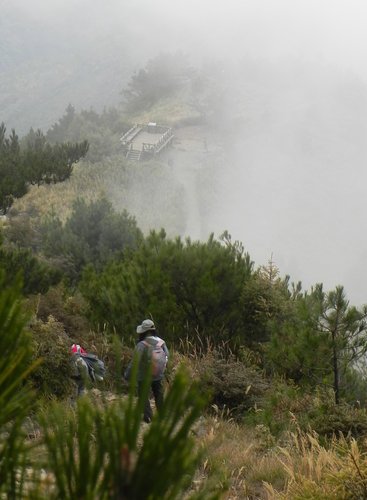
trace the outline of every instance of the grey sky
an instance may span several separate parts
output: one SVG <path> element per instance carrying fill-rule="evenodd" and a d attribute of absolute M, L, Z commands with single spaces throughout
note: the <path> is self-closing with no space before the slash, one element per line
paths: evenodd
<path fill-rule="evenodd" d="M 365 25 L 367 10 L 366 2 L 361 0 L 220 0 L 164 0 L 124 2 L 120 0 L 106 0 L 102 2 L 87 0 L 38 0 L 30 2 L 26 0 L 3 0 L 4 4 L 24 15 L 32 22 L 52 22 L 60 25 L 72 27 L 78 26 L 81 33 L 91 29 L 106 33 L 124 26 L 126 17 L 136 24 L 136 32 L 143 45 L 148 40 L 154 45 L 159 43 L 162 48 L 173 41 L 184 49 L 195 44 L 199 52 L 206 51 L 211 54 L 215 50 L 228 54 L 228 50 L 237 51 L 234 55 L 243 52 L 257 56 L 274 57 L 290 54 L 308 57 L 318 57 L 348 66 L 363 72 L 362 64 L 367 54 L 366 34 Z"/>

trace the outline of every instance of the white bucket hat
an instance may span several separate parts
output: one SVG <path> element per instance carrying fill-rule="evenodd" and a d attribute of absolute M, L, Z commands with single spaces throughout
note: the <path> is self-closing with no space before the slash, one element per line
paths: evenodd
<path fill-rule="evenodd" d="M 155 330 L 155 326 L 153 321 L 149 319 L 145 319 L 142 323 L 141 325 L 137 326 L 136 332 L 139 334 L 143 333 L 150 330 Z"/>

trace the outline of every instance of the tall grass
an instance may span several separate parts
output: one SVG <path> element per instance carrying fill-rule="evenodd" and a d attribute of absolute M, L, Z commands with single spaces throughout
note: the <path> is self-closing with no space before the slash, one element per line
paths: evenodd
<path fill-rule="evenodd" d="M 266 490 L 269 498 L 289 500 L 310 498 L 328 500 L 358 499 L 367 498 L 367 461 L 366 442 L 359 445 L 355 439 L 349 439 L 343 436 L 335 437 L 331 442 L 329 447 L 321 446 L 316 433 L 294 433 L 288 447 L 279 448 L 279 460 L 287 477 L 286 485 L 282 492 L 270 484 L 266 484 Z"/>
<path fill-rule="evenodd" d="M 70 215 L 74 201 L 79 197 L 91 202 L 103 196 L 110 200 L 117 211 L 126 210 L 135 217 L 140 228 L 146 233 L 152 228 L 159 229 L 164 227 L 168 235 L 175 236 L 184 232 L 186 223 L 185 212 L 186 208 L 182 202 L 184 198 L 182 185 L 176 178 L 171 168 L 166 164 L 153 161 L 141 163 L 128 163 L 121 154 L 94 164 L 85 162 L 81 162 L 76 165 L 70 178 L 62 183 L 37 187 L 31 187 L 27 195 L 15 202 L 10 213 L 14 216 L 20 213 L 27 213 L 38 219 L 53 212 L 64 222 Z"/>
<path fill-rule="evenodd" d="M 265 499 L 267 494 L 265 483 L 271 484 L 276 488 L 281 490 L 286 484 L 287 475 L 273 446 L 273 441 L 263 429 L 253 429 L 242 425 L 232 420 L 227 412 L 218 411 L 216 415 L 200 421 L 195 427 L 195 433 L 205 449 L 205 459 L 200 471 L 202 475 L 215 473 L 228 488 L 224 498 L 233 499 Z"/>

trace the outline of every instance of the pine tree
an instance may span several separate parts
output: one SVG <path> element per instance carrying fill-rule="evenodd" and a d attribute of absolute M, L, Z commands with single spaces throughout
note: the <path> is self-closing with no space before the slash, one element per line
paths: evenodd
<path fill-rule="evenodd" d="M 13 202 L 15 198 L 23 196 L 27 191 L 27 180 L 23 170 L 22 159 L 18 137 L 13 129 L 10 136 L 10 137 L 6 139 L 6 128 L 3 122 L 0 126 L 0 213 L 6 214 Z"/>
<path fill-rule="evenodd" d="M 25 148 L 21 149 L 18 137 L 13 129 L 8 139 L 6 136 L 6 128 L 3 122 L 0 126 L 0 212 L 6 214 L 16 198 L 20 198 L 25 195 L 30 184 L 38 185 L 61 182 L 69 178 L 72 173 L 73 165 L 86 155 L 89 145 L 86 140 L 79 143 L 66 143 L 50 145 L 40 130 L 30 132 Z"/>
<path fill-rule="evenodd" d="M 349 306 L 343 286 L 338 286 L 324 296 L 322 312 L 319 319 L 318 326 L 319 331 L 326 333 L 331 341 L 331 354 L 333 374 L 333 385 L 336 405 L 340 402 L 340 378 L 346 368 L 359 359 L 367 352 L 367 305 L 359 309 L 353 306 Z"/>

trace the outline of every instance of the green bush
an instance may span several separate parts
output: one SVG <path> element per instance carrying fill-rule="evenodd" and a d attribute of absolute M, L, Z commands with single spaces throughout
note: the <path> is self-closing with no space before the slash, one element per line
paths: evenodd
<path fill-rule="evenodd" d="M 255 367 L 247 366 L 233 356 L 225 357 L 217 350 L 212 350 L 202 357 L 197 359 L 195 363 L 195 370 L 204 393 L 208 392 L 211 396 L 211 402 L 221 410 L 228 409 L 232 416 L 243 417 L 244 413 L 256 406 L 269 386 L 269 383 Z"/>
<path fill-rule="evenodd" d="M 50 315 L 46 322 L 37 319 L 31 326 L 34 345 L 34 359 L 41 359 L 41 363 L 31 375 L 30 380 L 33 387 L 41 394 L 47 397 L 52 397 L 61 398 L 69 395 L 73 388 L 70 350 L 71 343 L 69 338 L 65 332 L 63 324 L 59 322 Z"/>
<path fill-rule="evenodd" d="M 135 219 L 125 211 L 121 213 L 115 212 L 110 202 L 104 197 L 88 204 L 82 199 L 77 199 L 73 205 L 73 212 L 64 225 L 60 219 L 54 215 L 49 216 L 44 222 L 41 228 L 43 251 L 48 258 L 58 259 L 60 267 L 72 283 L 77 282 L 85 266 L 90 264 L 99 269 L 110 259 L 120 254 L 125 250 L 135 248 L 142 237 L 142 233 L 137 226 Z"/>
<path fill-rule="evenodd" d="M 53 269 L 48 263 L 42 261 L 31 253 L 31 251 L 26 249 L 6 248 L 0 245 L 0 270 L 4 270 L 4 278 L 6 286 L 14 283 L 16 276 L 21 276 L 23 284 L 21 289 L 25 295 L 41 293 L 45 293 L 49 287 L 59 282 L 61 278 L 61 273 L 57 269 Z"/>
<path fill-rule="evenodd" d="M 7 222 L 4 229 L 4 236 L 7 243 L 15 246 L 18 248 L 27 249 L 36 252 L 40 250 L 41 239 L 39 225 L 39 221 L 40 215 L 38 209 L 31 204 L 29 204 L 26 211 L 18 211 L 14 205 L 9 212 Z"/>
<path fill-rule="evenodd" d="M 126 384 L 122 383 L 123 373 L 132 355 L 132 349 L 122 344 L 116 335 L 107 332 L 103 329 L 95 331 L 90 329 L 89 324 L 84 314 L 85 303 L 78 291 L 72 296 L 64 285 L 60 284 L 56 287 L 52 288 L 44 295 L 28 298 L 26 307 L 35 314 L 36 319 L 31 326 L 37 353 L 44 359 L 42 365 L 33 376 L 33 381 L 36 388 L 44 394 L 64 397 L 70 390 L 70 376 L 67 369 L 70 345 L 75 342 L 81 345 L 88 351 L 96 354 L 104 361 L 106 368 L 106 375 L 104 381 L 100 386 L 104 390 L 126 392 Z M 58 376 L 52 371 L 57 370 Z"/>
<path fill-rule="evenodd" d="M 244 326 L 245 324 L 248 339 L 248 343 L 253 349 L 257 349 L 259 345 L 269 341 L 271 333 L 271 324 L 280 325 L 289 315 L 289 310 L 292 303 L 288 287 L 288 278 L 281 279 L 278 269 L 271 260 L 267 266 L 261 266 L 244 284 L 241 296 L 241 306 Z"/>
<path fill-rule="evenodd" d="M 346 436 L 349 435 L 356 438 L 367 435 L 367 414 L 365 409 L 361 408 L 356 408 L 346 403 L 341 403 L 336 405 L 332 398 L 321 401 L 308 412 L 305 424 L 310 426 L 313 429 L 321 436 L 330 437 L 341 433 Z"/>
<path fill-rule="evenodd" d="M 349 404 L 356 405 L 362 407 L 367 408 L 367 382 L 366 373 L 367 375 L 366 367 L 359 363 L 358 362 L 358 367 L 348 367 L 345 371 L 341 380 L 341 388 L 340 386 L 342 400 L 343 399 Z"/>
<path fill-rule="evenodd" d="M 317 404 L 316 397 L 301 391 L 300 388 L 293 383 L 277 379 L 273 379 L 268 391 L 263 396 L 257 407 L 248 415 L 246 420 L 255 424 L 262 424 L 268 427 L 273 435 L 279 436 L 284 431 L 292 430 L 299 426 L 307 425 L 307 413 Z"/>
<path fill-rule="evenodd" d="M 306 432 L 312 430 L 325 439 L 343 432 L 344 436 L 349 434 L 355 437 L 361 436 L 367 432 L 367 414 L 365 409 L 356 408 L 346 403 L 335 404 L 333 391 L 320 386 L 314 392 L 305 392 L 293 383 L 279 380 L 274 380 L 269 389 L 263 396 L 256 409 L 246 416 L 247 423 L 266 425 L 274 435 L 279 436 L 286 431 L 299 429 Z"/>
<path fill-rule="evenodd" d="M 81 290 L 89 305 L 90 316 L 95 325 L 107 324 L 110 329 L 118 331 L 127 339 L 135 330 L 136 322 L 150 314 L 155 321 L 160 333 L 165 340 L 175 342 L 187 336 L 195 343 L 197 339 L 197 332 L 210 337 L 213 342 L 218 344 L 228 338 L 235 342 L 240 338 L 246 336 L 246 330 L 241 323 L 240 298 L 242 286 L 251 274 L 253 264 L 244 249 L 227 240 L 223 243 L 210 236 L 207 242 L 199 242 L 183 241 L 179 238 L 170 241 L 163 230 L 159 233 L 153 232 L 140 244 L 136 250 L 117 258 L 106 266 L 100 274 L 90 269 L 84 273 L 81 284 Z"/>
<path fill-rule="evenodd" d="M 50 288 L 47 293 L 30 299 L 30 307 L 35 311 L 37 318 L 46 323 L 50 315 L 55 318 L 58 322 L 63 324 L 65 331 L 72 342 L 82 344 L 87 340 L 90 330 L 89 323 L 85 315 L 85 311 L 87 306 L 82 296 L 77 291 L 73 294 L 69 291 L 65 285 L 61 283 L 58 286 Z"/>
<path fill-rule="evenodd" d="M 65 114 L 46 132 L 47 140 L 54 144 L 59 142 L 72 141 L 70 142 L 87 140 L 90 146 L 86 158 L 88 161 L 95 162 L 100 161 L 112 155 L 120 152 L 121 143 L 119 139 L 124 132 L 129 128 L 121 114 L 117 109 L 113 108 L 102 111 L 100 115 L 92 109 L 88 110 L 82 110 L 78 114 L 70 104 L 65 111 Z"/>

